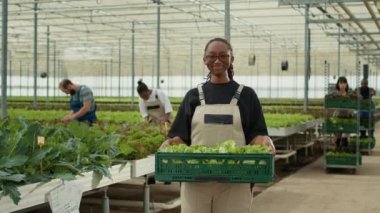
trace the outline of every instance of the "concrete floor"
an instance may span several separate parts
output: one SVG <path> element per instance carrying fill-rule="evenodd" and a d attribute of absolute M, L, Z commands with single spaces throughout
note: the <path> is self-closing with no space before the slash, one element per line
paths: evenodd
<path fill-rule="evenodd" d="M 370 155 L 363 155 L 363 165 L 356 170 L 356 174 L 352 174 L 346 169 L 337 169 L 327 172 L 324 167 L 323 157 L 303 168 L 294 174 L 271 186 L 254 198 L 252 212 L 257 213 L 355 213 L 371 213 L 380 212 L 380 122 L 376 126 L 375 136 L 378 144 Z"/>

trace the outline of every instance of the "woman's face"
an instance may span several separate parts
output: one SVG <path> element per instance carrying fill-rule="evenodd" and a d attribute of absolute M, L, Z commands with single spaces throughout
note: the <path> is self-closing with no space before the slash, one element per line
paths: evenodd
<path fill-rule="evenodd" d="M 340 91 L 345 91 L 347 87 L 347 83 L 343 82 L 339 82 L 339 87 Z"/>
<path fill-rule="evenodd" d="M 204 63 L 208 68 L 212 75 L 218 76 L 223 75 L 227 75 L 227 70 L 233 62 L 234 58 L 231 52 L 226 44 L 220 41 L 215 41 L 211 43 L 210 43 L 206 51 L 203 59 Z"/>
<path fill-rule="evenodd" d="M 148 100 L 150 96 L 150 91 L 148 90 L 144 90 L 146 91 L 142 91 L 140 94 L 139 92 L 139 95 L 143 100 Z"/>

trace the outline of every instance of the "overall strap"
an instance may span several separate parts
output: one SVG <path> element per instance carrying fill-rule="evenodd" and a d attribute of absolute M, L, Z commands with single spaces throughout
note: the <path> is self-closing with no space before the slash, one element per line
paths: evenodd
<path fill-rule="evenodd" d="M 240 84 L 233 97 L 230 103 L 232 105 L 236 105 L 240 97 L 240 95 L 244 87 L 244 85 L 242 84 Z"/>
<path fill-rule="evenodd" d="M 82 85 L 80 85 L 78 90 L 75 94 L 75 98 L 78 100 L 80 100 L 80 92 L 82 88 Z"/>
<path fill-rule="evenodd" d="M 202 88 L 203 84 L 200 84 L 197 86 L 199 94 L 199 99 L 201 103 L 201 105 L 205 105 L 205 101 L 203 89 Z"/>

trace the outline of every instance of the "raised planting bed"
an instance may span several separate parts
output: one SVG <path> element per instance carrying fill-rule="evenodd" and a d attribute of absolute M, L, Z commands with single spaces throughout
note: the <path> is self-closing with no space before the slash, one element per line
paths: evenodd
<path fill-rule="evenodd" d="M 142 159 L 136 160 L 131 161 L 132 167 L 131 173 L 132 177 L 140 177 L 144 175 L 150 174 L 155 172 L 155 155 L 151 155 L 147 157 Z"/>
<path fill-rule="evenodd" d="M 59 186 L 63 184 L 63 181 L 59 179 L 55 179 L 45 182 L 39 182 L 31 184 L 21 186 L 17 189 L 19 190 L 21 199 L 18 204 L 15 204 L 10 197 L 6 196 L 0 196 L 0 204 L 2 212 L 11 212 L 20 210 L 24 209 L 48 202 L 47 198 L 47 194 L 54 189 Z M 94 172 L 87 172 L 77 176 L 75 180 L 71 180 L 70 183 L 76 184 L 80 187 L 82 192 L 85 192 L 94 189 L 109 185 L 123 181 L 129 180 L 131 177 L 131 163 L 125 164 L 112 166 L 109 170 L 111 178 L 104 177 Z"/>

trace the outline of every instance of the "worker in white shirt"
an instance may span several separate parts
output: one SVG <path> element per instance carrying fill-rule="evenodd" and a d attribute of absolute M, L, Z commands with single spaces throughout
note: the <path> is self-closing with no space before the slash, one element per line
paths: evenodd
<path fill-rule="evenodd" d="M 173 110 L 170 102 L 168 97 L 160 90 L 156 89 L 149 89 L 146 84 L 139 80 L 138 83 L 137 91 L 140 97 L 139 102 L 139 109 L 142 116 L 147 123 L 154 123 L 163 125 L 163 124 L 171 122 L 171 113 Z"/>

